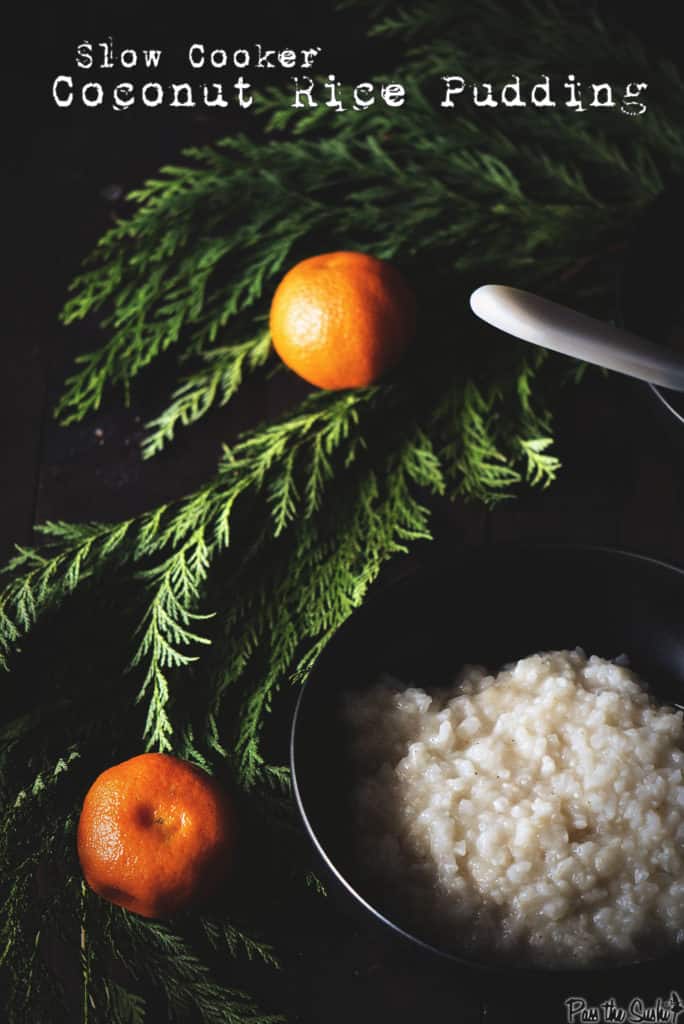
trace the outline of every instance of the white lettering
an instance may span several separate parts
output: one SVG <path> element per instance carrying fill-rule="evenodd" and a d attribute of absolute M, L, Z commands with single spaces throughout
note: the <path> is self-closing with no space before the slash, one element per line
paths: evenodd
<path fill-rule="evenodd" d="M 164 97 L 164 92 L 160 83 L 156 82 L 148 82 L 143 85 L 141 92 L 141 98 L 144 105 L 148 107 L 155 107 L 162 104 Z M 155 99 L 150 98 L 149 93 L 155 92 Z"/>
<path fill-rule="evenodd" d="M 89 69 L 93 67 L 92 46 L 89 42 L 83 42 L 77 46 L 77 51 L 76 63 L 79 68 L 85 69 Z"/>
<path fill-rule="evenodd" d="M 245 109 L 251 106 L 254 98 L 246 96 L 247 91 L 251 89 L 250 83 L 246 82 L 242 74 L 235 83 L 235 87 L 238 97 L 238 102 L 241 108 Z"/>
<path fill-rule="evenodd" d="M 526 102 L 522 100 L 521 93 L 521 83 L 520 76 L 514 75 L 512 81 L 508 83 L 502 88 L 500 98 L 503 105 L 509 107 L 527 107 Z"/>
<path fill-rule="evenodd" d="M 550 82 L 550 77 L 544 74 L 541 81 L 534 85 L 531 91 L 530 97 L 532 104 L 536 107 L 555 107 L 556 103 L 551 99 Z"/>
<path fill-rule="evenodd" d="M 103 52 L 102 60 L 100 66 L 103 69 L 111 69 L 114 67 L 113 52 L 113 41 L 112 37 L 109 37 L 108 41 L 100 43 L 100 46 Z"/>
<path fill-rule="evenodd" d="M 309 108 L 317 107 L 317 102 L 313 99 L 312 94 L 314 82 L 309 76 L 302 76 L 302 81 L 309 83 L 303 87 L 298 84 L 300 80 L 298 76 L 293 76 L 293 80 L 295 87 L 295 91 L 294 102 L 290 105 L 294 108 L 300 109 L 306 106 L 301 99 L 304 95 L 307 99 Z"/>
<path fill-rule="evenodd" d="M 187 108 L 196 106 L 190 84 L 186 83 L 173 83 L 171 86 L 173 97 L 169 106 L 176 107 L 182 107 Z"/>
<path fill-rule="evenodd" d="M 645 104 L 641 102 L 635 102 L 638 98 L 648 87 L 647 83 L 629 83 L 626 87 L 622 103 L 620 109 L 622 113 L 633 116 L 637 116 L 645 113 L 647 108 Z"/>
<path fill-rule="evenodd" d="M 208 107 L 228 107 L 228 102 L 224 99 L 223 92 L 223 86 L 219 83 L 211 83 L 211 85 L 203 84 L 202 89 L 203 91 L 204 105 Z M 209 94 L 209 89 L 212 88 L 215 90 L 215 94 L 214 99 L 210 99 Z"/>
<path fill-rule="evenodd" d="M 135 67 L 138 62 L 138 55 L 136 51 L 132 49 L 126 49 L 121 51 L 119 58 L 121 64 L 124 68 L 129 69 Z"/>
<path fill-rule="evenodd" d="M 453 108 L 455 105 L 451 96 L 457 95 L 463 92 L 465 88 L 465 80 L 459 76 L 441 76 L 446 85 L 445 96 L 440 106 L 444 108 Z"/>
<path fill-rule="evenodd" d="M 102 104 L 104 96 L 103 89 L 100 83 L 96 82 L 88 82 L 90 83 L 85 83 L 82 89 L 82 100 L 85 106 L 92 108 Z M 94 98 L 90 99 L 88 98 L 91 92 L 94 92 Z"/>
<path fill-rule="evenodd" d="M 373 84 L 366 82 L 358 84 L 353 90 L 354 108 L 355 110 L 365 109 L 371 106 L 375 103 L 375 99 L 372 94 L 373 92 Z M 368 98 L 362 98 L 362 92 L 371 94 Z"/>
<path fill-rule="evenodd" d="M 482 83 L 478 85 L 473 85 L 473 102 L 475 106 L 482 107 L 497 107 L 498 105 L 497 101 L 493 98 L 493 86 L 489 83 Z M 480 89 L 484 90 L 485 93 L 484 98 L 480 99 Z"/>
<path fill-rule="evenodd" d="M 155 68 L 159 66 L 162 50 L 144 50 L 143 53 L 146 67 L 151 68 Z"/>
<path fill-rule="evenodd" d="M 116 85 L 113 91 L 113 103 L 114 109 L 119 111 L 127 109 L 135 103 L 134 88 L 132 82 L 121 82 Z M 127 94 L 128 98 L 125 98 Z"/>
<path fill-rule="evenodd" d="M 188 54 L 188 59 L 191 66 L 196 69 L 200 69 L 204 67 L 205 57 L 203 44 L 199 43 L 194 43 L 189 47 Z"/>
<path fill-rule="evenodd" d="M 316 58 L 321 53 L 322 47 L 315 47 L 317 48 L 302 50 L 302 55 L 301 68 L 311 68 Z"/>
<path fill-rule="evenodd" d="M 224 50 L 216 49 L 210 52 L 210 62 L 213 67 L 217 69 L 220 69 L 226 66 L 228 61 L 228 53 Z"/>
<path fill-rule="evenodd" d="M 55 78 L 52 91 L 53 98 L 58 107 L 68 107 L 72 105 L 73 101 L 73 80 L 70 76 L 60 75 Z M 59 91 L 62 84 L 67 85 L 68 91 L 65 96 L 61 96 Z"/>
<path fill-rule="evenodd" d="M 323 86 L 329 91 L 329 98 L 326 102 L 327 106 L 340 112 L 346 109 L 337 93 L 337 89 L 338 83 L 335 75 L 330 74 L 327 81 Z"/>
<path fill-rule="evenodd" d="M 586 108 L 582 105 L 581 96 L 581 82 L 577 81 L 574 74 L 569 74 L 564 85 L 565 89 L 570 93 L 570 99 L 566 101 L 566 106 L 571 109 L 574 109 L 578 112 L 584 112 Z"/>
<path fill-rule="evenodd" d="M 275 55 L 275 50 L 264 50 L 260 44 L 256 44 L 257 59 L 255 67 L 260 68 L 266 68 L 271 69 L 276 66 L 271 60 Z"/>
<path fill-rule="evenodd" d="M 403 86 L 398 83 L 389 83 L 381 87 L 381 95 L 387 106 L 394 107 L 398 107 L 403 105 L 405 100 L 405 90 Z"/>

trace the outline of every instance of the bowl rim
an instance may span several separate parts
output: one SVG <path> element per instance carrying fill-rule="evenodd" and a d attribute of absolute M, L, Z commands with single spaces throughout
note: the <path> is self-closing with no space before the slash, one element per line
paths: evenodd
<path fill-rule="evenodd" d="M 666 183 L 660 192 L 647 205 L 638 218 L 628 242 L 626 257 L 618 272 L 615 286 L 616 318 L 619 325 L 630 329 L 630 318 L 626 313 L 626 297 L 627 283 L 635 268 L 639 265 L 637 255 L 641 250 L 641 235 L 673 202 L 672 197 L 675 191 L 681 200 L 683 178 Z M 644 381 L 641 385 L 649 391 L 651 399 L 665 413 L 684 427 L 684 408 L 679 410 L 667 396 L 672 393 L 665 387 Z"/>
<path fill-rule="evenodd" d="M 667 391 L 659 386 L 651 383 L 647 385 L 656 400 L 661 403 L 667 413 L 675 418 L 680 424 L 684 425 L 684 414 L 671 403 L 667 397 Z"/>
<path fill-rule="evenodd" d="M 376 921 L 406 942 L 432 957 L 480 971 L 522 978 L 526 976 L 595 976 L 602 972 L 614 975 L 621 971 L 641 969 L 662 965 L 672 961 L 681 965 L 683 953 L 679 950 L 670 951 L 662 956 L 611 963 L 554 965 L 485 962 L 443 949 L 416 935 L 397 923 L 360 893 L 338 868 L 320 840 L 304 806 L 297 770 L 297 736 L 303 705 L 316 674 L 317 660 L 301 687 L 291 722 L 289 749 L 292 788 L 298 812 L 309 838 L 321 859 L 338 884 Z M 504 541 L 448 548 L 451 557 L 477 558 L 483 554 L 492 557 L 498 552 L 550 552 L 568 553 L 576 552 L 610 556 L 623 561 L 644 564 L 684 578 L 684 567 L 656 557 L 609 545 L 565 542 Z M 441 566 L 444 560 L 432 564 L 430 558 L 442 544 L 433 540 L 427 562 L 419 564 L 409 572 L 385 583 L 375 594 L 371 593 L 363 604 L 352 612 L 331 639 L 331 643 L 354 621 L 358 613 L 383 599 L 386 592 L 414 576 Z"/>

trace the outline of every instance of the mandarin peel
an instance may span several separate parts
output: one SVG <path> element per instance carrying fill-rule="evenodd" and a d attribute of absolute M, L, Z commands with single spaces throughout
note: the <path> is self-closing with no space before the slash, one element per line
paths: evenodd
<path fill-rule="evenodd" d="M 398 362 L 415 333 L 415 296 L 400 272 L 388 262 L 360 252 L 339 251 L 314 256 L 300 261 L 282 279 L 273 297 L 270 313 L 270 329 L 274 349 L 286 365 L 306 381 L 320 388 L 333 390 L 363 387 L 374 383 Z"/>

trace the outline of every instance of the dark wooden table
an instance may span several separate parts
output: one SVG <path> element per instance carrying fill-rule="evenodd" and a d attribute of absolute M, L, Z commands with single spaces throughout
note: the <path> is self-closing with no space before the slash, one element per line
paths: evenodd
<path fill-rule="evenodd" d="M 161 407 L 171 380 L 167 369 L 148 375 L 127 410 L 115 396 L 83 425 L 57 428 L 50 411 L 74 351 L 98 341 L 91 325 L 65 331 L 55 316 L 79 260 L 112 218 L 121 193 L 185 145 L 215 138 L 218 123 L 196 117 L 161 114 L 156 118 L 104 114 L 97 118 L 56 116 L 45 88 L 78 37 L 102 38 L 103 30 L 90 21 L 65 23 L 46 11 L 38 13 L 34 33 L 41 73 L 29 82 L 11 128 L 12 148 L 4 164 L 5 250 L 0 361 L 0 556 L 4 559 L 14 542 L 31 542 L 34 523 L 47 519 L 115 519 L 135 513 L 196 486 L 214 467 L 221 442 L 286 402 L 280 383 L 250 386 L 229 409 L 184 432 L 171 450 L 144 466 L 137 451 L 143 423 Z M 684 564 L 682 451 L 668 438 L 652 412 L 644 387 L 592 373 L 580 389 L 568 386 L 560 400 L 557 423 L 564 468 L 558 483 L 547 491 L 528 492 L 490 513 L 475 505 L 438 508 L 435 520 L 437 534 L 460 538 L 466 544 L 514 539 L 569 540 L 618 546 Z M 293 1014 L 309 1024 L 385 1020 L 398 1024 L 419 1022 L 565 1020 L 564 997 L 582 994 L 595 1004 L 613 995 L 624 1004 L 633 996 L 667 995 L 681 980 L 657 969 L 632 983 L 601 976 L 576 993 L 572 980 L 506 983 L 454 968 L 443 970 L 423 963 L 388 939 L 360 927 L 334 907 L 324 907 L 314 919 L 283 927 L 286 973 L 274 984 Z M 666 50 L 673 45 L 667 25 L 651 20 L 642 32 Z M 317 27 L 332 49 L 345 49 L 319 15 Z M 156 32 L 183 39 L 198 33 L 160 26 Z M 625 17 L 638 24 L 637 9 Z"/>

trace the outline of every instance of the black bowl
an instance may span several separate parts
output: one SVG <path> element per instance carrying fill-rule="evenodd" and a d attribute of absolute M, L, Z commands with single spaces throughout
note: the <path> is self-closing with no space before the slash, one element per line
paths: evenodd
<path fill-rule="evenodd" d="M 647 682 L 655 696 L 671 704 L 684 704 L 684 571 L 644 557 L 608 549 L 552 546 L 494 546 L 460 552 L 435 548 L 424 566 L 381 591 L 352 616 L 325 650 L 300 694 L 292 726 L 291 759 L 295 796 L 304 823 L 325 867 L 324 873 L 369 922 L 373 921 L 429 955 L 473 966 L 510 970 L 514 965 L 474 958 L 457 945 L 438 946 L 426 935 L 406 925 L 402 906 L 386 904 L 364 881 L 354 850 L 347 741 L 338 710 L 342 692 L 371 686 L 381 672 L 389 672 L 408 683 L 432 685 L 449 682 L 464 663 L 484 664 L 492 669 L 540 650 L 577 648 L 610 659 L 627 653 L 632 668 Z M 681 965 L 680 954 L 663 953 Z"/>
<path fill-rule="evenodd" d="M 646 212 L 635 230 L 620 278 L 618 299 L 620 320 L 626 328 L 646 338 L 677 349 L 684 357 L 684 291 L 681 278 L 680 255 L 684 241 L 684 181 L 678 180 L 671 183 Z M 645 387 L 653 407 L 676 441 L 684 443 L 684 394 L 648 383 Z M 676 336 L 680 340 L 673 345 Z"/>

